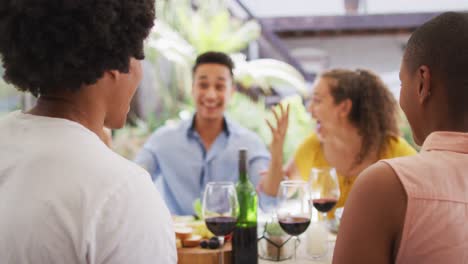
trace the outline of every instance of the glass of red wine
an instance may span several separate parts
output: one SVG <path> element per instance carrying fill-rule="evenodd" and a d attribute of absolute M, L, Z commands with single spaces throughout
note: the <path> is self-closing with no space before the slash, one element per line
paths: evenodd
<path fill-rule="evenodd" d="M 328 217 L 328 213 L 333 210 L 340 196 L 339 184 L 335 168 L 325 167 L 320 168 L 312 168 L 309 179 L 310 195 L 311 195 L 310 200 L 311 205 L 318 211 L 320 217 L 317 217 L 319 223 L 313 225 L 321 225 L 323 230 L 327 230 Z M 313 239 L 314 243 L 325 243 L 325 245 L 310 245 L 316 248 L 327 248 L 328 242 L 325 238 L 323 242 L 319 239 Z M 311 254 L 315 258 L 320 258 L 320 255 Z"/>
<path fill-rule="evenodd" d="M 202 215 L 208 229 L 216 236 L 220 237 L 221 247 L 219 259 L 219 263 L 222 264 L 224 259 L 223 253 L 224 237 L 232 232 L 236 225 L 239 208 L 236 191 L 234 183 L 228 182 L 208 182 L 204 192 L 202 206 Z"/>
<path fill-rule="evenodd" d="M 323 215 L 322 220 L 326 220 L 328 212 L 330 212 L 335 206 L 340 196 L 339 182 L 338 181 L 336 172 L 334 168 L 322 167 L 324 168 L 311 168 L 311 174 L 309 180 L 311 199 L 310 201 L 314 208 Z"/>
<path fill-rule="evenodd" d="M 278 202 L 277 207 L 277 217 L 280 225 L 283 230 L 290 235 L 296 237 L 297 241 L 299 241 L 298 236 L 302 234 L 306 230 L 310 223 L 311 215 L 311 208 L 308 201 L 309 191 L 306 181 L 290 180 L 280 182 L 280 185 L 277 197 Z M 294 254 L 294 258 L 296 261 L 296 251 Z"/>

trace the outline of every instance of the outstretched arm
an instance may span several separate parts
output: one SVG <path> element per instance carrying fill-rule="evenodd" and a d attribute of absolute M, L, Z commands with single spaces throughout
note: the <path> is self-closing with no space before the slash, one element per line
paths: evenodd
<path fill-rule="evenodd" d="M 155 148 L 160 140 L 157 135 L 153 134 L 138 153 L 135 158 L 134 161 L 150 173 L 153 182 L 155 182 L 160 173 L 160 169 L 159 162 L 158 158 L 156 154 Z"/>

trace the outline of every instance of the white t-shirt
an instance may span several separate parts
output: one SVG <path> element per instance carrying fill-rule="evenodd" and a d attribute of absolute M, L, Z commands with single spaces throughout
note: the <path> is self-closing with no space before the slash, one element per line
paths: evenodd
<path fill-rule="evenodd" d="M 99 264 L 103 263 L 142 264 L 169 264 L 178 262 L 175 246 L 175 237 L 169 212 L 146 171 L 110 150 L 95 134 L 78 123 L 63 119 L 37 116 L 14 111 L 0 121 L 0 263 L 17 264 L 69 264 L 80 263 Z"/>

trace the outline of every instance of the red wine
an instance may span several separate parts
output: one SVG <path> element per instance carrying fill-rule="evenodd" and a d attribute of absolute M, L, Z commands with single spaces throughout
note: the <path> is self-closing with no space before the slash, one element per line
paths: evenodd
<path fill-rule="evenodd" d="M 337 202 L 337 199 L 335 198 L 324 198 L 320 199 L 313 199 L 312 202 L 314 207 L 319 211 L 323 213 L 329 212 L 329 211 L 333 209 Z"/>
<path fill-rule="evenodd" d="M 286 218 L 279 219 L 279 223 L 283 230 L 287 233 L 291 235 L 296 236 L 301 234 L 306 230 L 310 223 L 310 219 L 309 218 L 301 217 L 284 217 Z"/>
<path fill-rule="evenodd" d="M 233 247 L 232 246 L 233 253 L 233 263 L 236 264 L 246 264 L 244 263 L 254 264 L 258 263 L 257 235 L 257 225 L 249 227 L 236 227 L 233 233 L 233 241 L 232 239 Z"/>
<path fill-rule="evenodd" d="M 207 226 L 207 227 L 214 235 L 219 236 L 224 236 L 232 232 L 236 224 L 236 218 L 232 217 L 211 217 L 211 218 L 204 219 Z"/>

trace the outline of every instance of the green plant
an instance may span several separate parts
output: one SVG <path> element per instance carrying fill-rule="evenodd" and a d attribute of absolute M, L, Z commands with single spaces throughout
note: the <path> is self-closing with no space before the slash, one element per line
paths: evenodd
<path fill-rule="evenodd" d="M 140 146 L 132 147 L 125 141 L 142 144 L 140 138 L 146 138 L 150 133 L 169 120 L 178 120 L 181 113 L 193 112 L 194 106 L 191 97 L 191 66 L 197 54 L 209 50 L 214 50 L 230 53 L 238 52 L 259 36 L 260 28 L 257 22 L 251 21 L 243 22 L 231 16 L 223 0 L 204 0 L 197 2 L 198 8 L 194 10 L 189 0 L 168 0 L 157 3 L 157 15 L 158 19 L 145 45 L 146 58 L 154 67 L 155 83 L 150 89 L 156 89 L 158 108 L 163 110 L 150 113 L 145 125 L 138 124 L 134 127 L 128 127 L 116 133 L 116 150 L 127 157 L 134 158 L 135 150 Z M 283 62 L 270 59 L 253 60 L 247 62 L 244 55 L 233 53 L 232 57 L 236 64 L 234 79 L 242 87 L 248 89 L 254 85 L 259 87 L 268 95 L 273 87 L 293 87 L 302 95 L 305 90 L 305 81 L 298 71 L 291 66 Z M 266 109 L 262 98 L 257 103 L 244 96 L 236 92 L 227 113 L 244 126 L 259 134 L 267 145 L 270 140 L 270 132 L 264 121 L 272 116 L 270 110 Z M 285 157 L 289 157 L 295 147 L 291 145 L 298 137 L 303 138 L 305 131 L 310 130 L 310 121 L 303 117 L 305 112 L 301 98 L 292 99 L 294 111 L 291 116 L 294 133 L 301 133 L 286 139 Z M 250 115 L 245 115 L 248 110 Z"/>
<path fill-rule="evenodd" d="M 158 2 L 159 6 L 157 10 L 157 17 L 178 32 L 194 47 L 198 54 L 211 50 L 219 51 L 228 53 L 237 52 L 245 48 L 250 41 L 257 39 L 260 34 L 260 26 L 256 21 L 252 20 L 244 22 L 231 16 L 224 0 L 206 0 L 197 2 L 197 9 L 192 8 L 191 1 L 185 0 L 167 0 Z"/>
<path fill-rule="evenodd" d="M 303 76 L 292 66 L 284 62 L 273 59 L 258 59 L 247 61 L 244 54 L 237 53 L 231 55 L 232 58 L 236 66 L 234 73 L 237 84 L 238 83 L 243 87 L 248 87 L 257 86 L 259 87 L 268 94 L 273 87 L 287 87 L 295 89 L 300 95 L 305 96 L 307 92 L 306 82 Z"/>

